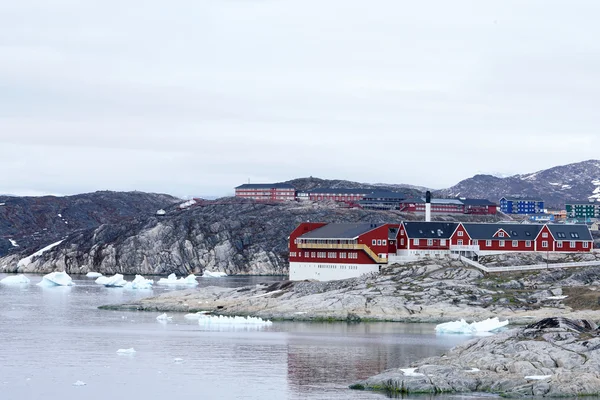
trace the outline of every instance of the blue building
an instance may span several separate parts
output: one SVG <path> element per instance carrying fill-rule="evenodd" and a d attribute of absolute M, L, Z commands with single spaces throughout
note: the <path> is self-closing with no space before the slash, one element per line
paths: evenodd
<path fill-rule="evenodd" d="M 500 205 L 500 209 L 503 213 L 508 214 L 539 214 L 544 213 L 544 201 L 540 199 L 532 198 L 528 198 L 504 197 L 499 200 Z"/>

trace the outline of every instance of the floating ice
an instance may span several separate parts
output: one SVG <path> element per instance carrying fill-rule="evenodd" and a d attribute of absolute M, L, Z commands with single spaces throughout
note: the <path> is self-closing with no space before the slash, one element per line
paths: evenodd
<path fill-rule="evenodd" d="M 6 277 L 1 280 L 0 279 L 0 283 L 7 285 L 21 285 L 28 284 L 31 282 L 30 281 L 27 277 L 22 274 L 15 276 L 10 276 Z"/>
<path fill-rule="evenodd" d="M 496 317 L 477 322 L 468 323 L 463 319 L 456 321 L 444 323 L 437 325 L 435 329 L 436 333 L 449 333 L 472 334 L 487 332 L 492 332 L 509 324 L 509 320 L 501 321 Z"/>
<path fill-rule="evenodd" d="M 41 282 L 40 281 L 37 285 L 45 287 L 60 286 L 69 286 L 74 285 L 70 276 L 65 272 L 53 272 L 44 276 Z"/>
<path fill-rule="evenodd" d="M 200 325 L 244 325 L 267 326 L 272 325 L 271 321 L 256 317 L 245 317 L 235 316 L 231 317 L 227 316 L 222 316 L 204 315 L 197 319 Z"/>
<path fill-rule="evenodd" d="M 525 376 L 524 379 L 529 380 L 543 380 L 548 379 L 552 377 L 552 375 L 533 375 L 529 376 Z"/>
<path fill-rule="evenodd" d="M 162 314 L 156 317 L 156 320 L 162 322 L 167 322 L 172 320 L 172 317 L 167 316 L 167 314 L 165 313 Z"/>
<path fill-rule="evenodd" d="M 175 357 L 174 362 L 178 364 L 183 363 L 184 359 L 180 358 L 176 358 Z"/>
<path fill-rule="evenodd" d="M 195 275 L 191 274 L 185 278 L 179 278 L 173 273 L 166 278 L 160 278 L 157 284 L 162 285 L 198 285 Z"/>
<path fill-rule="evenodd" d="M 18 267 L 24 267 L 30 264 L 33 258 L 41 255 L 45 252 L 62 243 L 62 239 L 61 241 L 56 242 L 45 247 L 36 252 L 29 256 L 20 260 L 17 264 Z"/>
<path fill-rule="evenodd" d="M 107 287 L 122 287 L 126 285 L 128 281 L 124 280 L 124 279 L 122 274 L 116 274 L 111 277 L 102 276 L 97 278 L 95 281 L 95 283 L 103 285 Z"/>
<path fill-rule="evenodd" d="M 103 276 L 103 274 L 98 272 L 88 272 L 86 275 L 86 277 L 93 278 L 97 278 Z"/>
<path fill-rule="evenodd" d="M 136 352 L 134 348 L 131 348 L 127 349 L 121 349 L 117 350 L 117 354 L 128 355 L 135 354 Z"/>
<path fill-rule="evenodd" d="M 199 311 L 201 312 L 187 314 L 183 317 L 190 320 L 197 320 L 201 318 L 207 314 L 209 312 L 205 311 Z"/>
<path fill-rule="evenodd" d="M 125 289 L 152 289 L 152 284 L 153 286 L 154 282 L 152 279 L 147 279 L 140 275 L 136 275 L 134 280 L 131 282 L 127 282 L 124 286 Z"/>
<path fill-rule="evenodd" d="M 86 383 L 82 381 L 78 381 L 74 383 L 73 382 L 73 386 L 78 386 L 76 387 L 85 386 L 86 384 Z"/>
<path fill-rule="evenodd" d="M 405 376 L 420 377 L 425 376 L 424 374 L 415 372 L 417 368 L 407 368 L 405 369 L 400 369 L 400 371 L 402 371 L 404 375 Z"/>
<path fill-rule="evenodd" d="M 224 272 L 216 271 L 217 272 L 212 272 L 208 270 L 205 270 L 203 273 L 202 277 L 207 278 L 217 278 L 229 276 Z"/>

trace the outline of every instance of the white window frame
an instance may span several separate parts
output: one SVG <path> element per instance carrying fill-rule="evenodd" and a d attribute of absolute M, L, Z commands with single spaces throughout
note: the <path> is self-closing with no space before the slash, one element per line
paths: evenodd
<path fill-rule="evenodd" d="M 377 239 L 377 245 L 380 246 L 382 245 L 382 242 L 380 238 L 378 241 Z"/>
<path fill-rule="evenodd" d="M 589 248 L 589 242 L 585 241 L 584 243 L 583 241 L 583 248 Z"/>
<path fill-rule="evenodd" d="M 462 237 L 463 235 L 463 231 L 458 231 L 457 234 L 457 236 Z"/>
<path fill-rule="evenodd" d="M 570 241 L 570 248 L 576 248 L 576 242 L 574 241 Z"/>
<path fill-rule="evenodd" d="M 446 246 L 446 239 L 440 239 L 440 246 Z"/>
<path fill-rule="evenodd" d="M 542 241 L 542 248 L 548 248 L 548 241 Z"/>
<path fill-rule="evenodd" d="M 505 241 L 503 240 L 499 240 L 499 247 L 505 247 Z"/>
<path fill-rule="evenodd" d="M 428 246 L 432 246 L 433 244 L 433 239 L 427 239 L 427 244 Z"/>
<path fill-rule="evenodd" d="M 513 240 L 512 243 L 512 247 L 518 247 L 518 242 L 517 240 Z"/>
<path fill-rule="evenodd" d="M 532 246 L 532 242 L 531 240 L 527 240 L 525 244 L 526 247 L 530 247 Z"/>
<path fill-rule="evenodd" d="M 562 248 L 563 246 L 563 242 L 561 241 L 557 241 L 556 243 L 556 247 L 558 248 Z"/>
<path fill-rule="evenodd" d="M 382 240 L 382 245 L 385 245 L 383 246 L 387 245 L 387 242 L 384 238 L 384 240 Z"/>
<path fill-rule="evenodd" d="M 413 245 L 418 246 L 419 244 L 419 240 L 420 239 L 416 238 L 414 239 L 413 240 Z"/>
<path fill-rule="evenodd" d="M 404 246 L 404 238 L 401 238 L 400 243 L 401 246 Z"/>
<path fill-rule="evenodd" d="M 377 242 L 377 240 L 376 239 L 372 239 L 372 245 L 375 246 Z"/>
<path fill-rule="evenodd" d="M 457 244 L 458 246 L 462 246 L 463 245 L 463 241 L 464 240 L 461 239 L 457 240 Z"/>
<path fill-rule="evenodd" d="M 543 232 L 542 234 L 542 238 L 547 238 L 548 237 L 548 233 L 547 232 Z"/>
<path fill-rule="evenodd" d="M 486 247 L 491 247 L 492 245 L 492 241 L 490 240 L 486 240 Z"/>
<path fill-rule="evenodd" d="M 498 234 L 498 237 L 504 237 L 504 232 L 500 231 Z"/>
<path fill-rule="evenodd" d="M 474 241 L 473 239 L 473 244 L 474 246 L 478 246 L 479 244 L 477 239 L 475 239 Z"/>

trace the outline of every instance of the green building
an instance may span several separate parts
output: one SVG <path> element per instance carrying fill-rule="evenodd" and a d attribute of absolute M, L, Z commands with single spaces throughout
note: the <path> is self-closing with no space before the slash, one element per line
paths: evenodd
<path fill-rule="evenodd" d="M 600 203 L 596 202 L 584 201 L 578 202 L 571 202 L 566 204 L 566 211 L 569 218 L 600 218 Z"/>

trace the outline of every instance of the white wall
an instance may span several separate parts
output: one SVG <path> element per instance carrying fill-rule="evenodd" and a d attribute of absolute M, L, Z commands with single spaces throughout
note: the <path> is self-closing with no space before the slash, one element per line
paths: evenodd
<path fill-rule="evenodd" d="M 289 275 L 289 280 L 312 280 L 325 281 L 345 279 L 354 277 L 358 277 L 366 273 L 379 272 L 379 264 L 346 264 L 322 263 L 290 262 Z"/>

